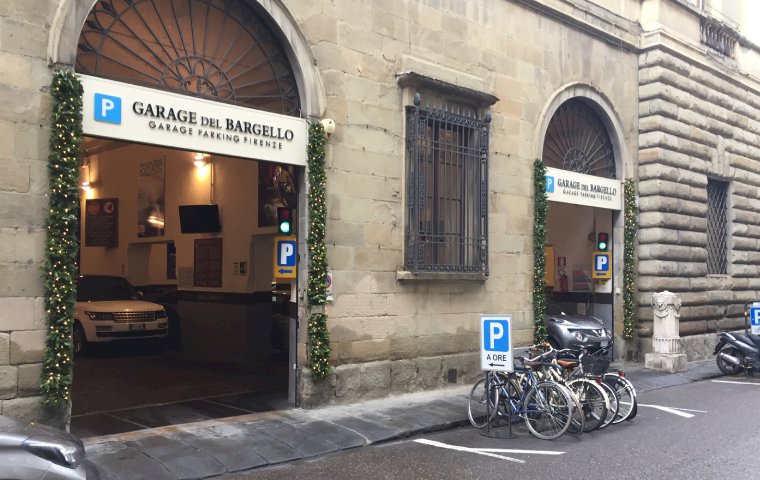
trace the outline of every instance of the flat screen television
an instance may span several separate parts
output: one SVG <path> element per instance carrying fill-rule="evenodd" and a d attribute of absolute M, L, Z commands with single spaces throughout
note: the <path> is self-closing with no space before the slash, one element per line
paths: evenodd
<path fill-rule="evenodd" d="M 207 205 L 179 205 L 179 212 L 181 233 L 217 233 L 221 232 L 221 227 L 218 204 L 209 204 Z"/>

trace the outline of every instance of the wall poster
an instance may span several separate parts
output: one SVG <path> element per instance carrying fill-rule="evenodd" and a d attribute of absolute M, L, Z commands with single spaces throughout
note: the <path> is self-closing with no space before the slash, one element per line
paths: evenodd
<path fill-rule="evenodd" d="M 85 203 L 85 247 L 105 247 L 110 248 L 117 247 L 119 242 L 118 222 L 119 218 L 118 213 L 118 198 L 105 198 L 101 199 L 87 199 Z"/>
<path fill-rule="evenodd" d="M 165 202 L 165 158 L 139 162 L 137 210 L 137 229 L 139 238 L 164 236 Z"/>
<path fill-rule="evenodd" d="M 258 227 L 264 227 L 275 226 L 277 222 L 277 207 L 283 207 L 295 208 L 297 199 L 296 189 L 294 179 L 295 175 L 293 166 L 264 162 L 259 162 L 258 183 Z"/>

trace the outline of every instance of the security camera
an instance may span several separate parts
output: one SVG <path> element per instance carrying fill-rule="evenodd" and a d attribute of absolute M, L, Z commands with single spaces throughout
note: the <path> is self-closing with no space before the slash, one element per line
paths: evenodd
<path fill-rule="evenodd" d="M 321 123 L 324 129 L 325 133 L 328 137 L 334 133 L 335 129 L 335 124 L 334 120 L 330 119 L 323 119 L 322 118 Z"/>

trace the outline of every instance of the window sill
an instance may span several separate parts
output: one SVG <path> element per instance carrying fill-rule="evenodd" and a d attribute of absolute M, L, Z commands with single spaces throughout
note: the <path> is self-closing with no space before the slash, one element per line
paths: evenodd
<path fill-rule="evenodd" d="M 396 279 L 401 282 L 428 281 L 474 281 L 483 282 L 488 279 L 488 275 L 480 273 L 446 272 L 428 272 L 414 273 L 410 271 L 402 270 L 398 270 L 397 273 Z"/>

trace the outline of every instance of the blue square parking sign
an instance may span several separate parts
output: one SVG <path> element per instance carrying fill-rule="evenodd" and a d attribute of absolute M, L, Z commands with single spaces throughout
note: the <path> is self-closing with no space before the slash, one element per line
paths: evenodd
<path fill-rule="evenodd" d="M 483 347 L 486 351 L 509 352 L 509 325 L 507 320 L 496 319 L 492 320 L 485 320 L 483 324 Z"/>
<path fill-rule="evenodd" d="M 121 106 L 122 102 L 120 97 L 112 96 L 99 93 L 94 93 L 94 120 L 114 124 L 121 124 Z"/>

